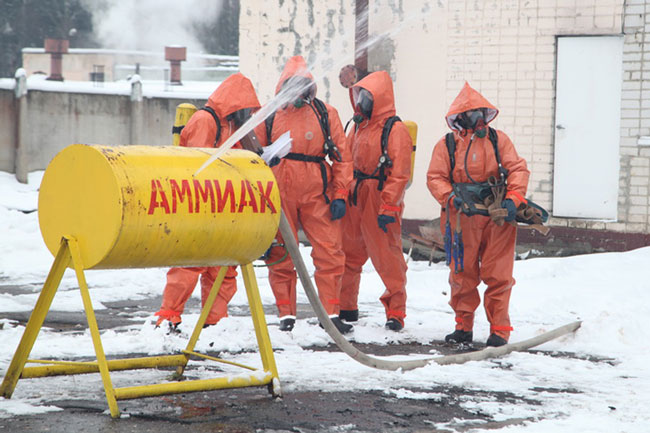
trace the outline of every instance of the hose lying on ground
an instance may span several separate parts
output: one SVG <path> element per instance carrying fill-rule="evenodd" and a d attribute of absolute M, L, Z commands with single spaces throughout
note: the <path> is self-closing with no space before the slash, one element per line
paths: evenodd
<path fill-rule="evenodd" d="M 285 248 L 291 257 L 299 278 L 311 305 L 325 330 L 343 352 L 358 362 L 369 367 L 384 370 L 410 370 L 426 366 L 433 361 L 441 365 L 455 364 L 501 356 L 511 352 L 525 350 L 576 330 L 580 327 L 581 322 L 574 322 L 528 340 L 495 348 L 490 348 L 470 353 L 412 360 L 392 361 L 379 358 L 365 354 L 356 348 L 342 336 L 329 318 L 320 301 L 300 253 L 298 244 L 290 225 L 283 211 L 281 211 L 279 229 L 285 244 Z M 240 140 L 243 148 L 259 154 L 260 145 L 255 133 L 252 131 Z M 208 160 L 204 165 L 210 164 Z"/>
<path fill-rule="evenodd" d="M 514 351 L 523 351 L 574 331 L 580 327 L 581 322 L 577 321 L 529 339 L 519 342 L 498 347 L 491 347 L 483 350 L 455 355 L 451 355 L 413 360 L 403 360 L 399 361 L 387 360 L 365 354 L 356 348 L 340 334 L 330 319 L 321 303 L 299 251 L 298 245 L 286 216 L 282 211 L 279 229 L 285 242 L 285 246 L 291 257 L 305 292 L 320 322 L 326 331 L 342 351 L 355 360 L 368 367 L 385 370 L 396 370 L 401 369 L 405 371 L 423 367 L 433 362 L 442 365 L 459 364 L 471 361 L 476 361 L 505 355 Z"/>

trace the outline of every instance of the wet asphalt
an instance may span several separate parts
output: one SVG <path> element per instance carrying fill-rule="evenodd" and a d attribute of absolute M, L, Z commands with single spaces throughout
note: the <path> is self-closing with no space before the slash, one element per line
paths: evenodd
<path fill-rule="evenodd" d="M 489 392 L 450 387 L 433 386 L 425 388 L 408 388 L 414 392 L 435 393 L 443 397 L 432 399 L 399 398 L 379 391 L 353 392 L 342 390 L 338 392 L 286 392 L 282 398 L 272 398 L 266 388 L 244 388 L 182 394 L 122 401 L 117 402 L 123 417 L 112 420 L 107 410 L 107 404 L 103 393 L 84 400 L 51 400 L 43 403 L 61 408 L 57 412 L 0 418 L 0 432 L 64 432 L 68 433 L 103 432 L 173 433 L 184 432 L 251 432 L 268 433 L 291 432 L 429 432 L 464 431 L 479 426 L 485 429 L 521 423 L 527 420 L 517 418 L 497 422 L 484 415 L 464 409 L 462 403 L 469 398 L 481 398 L 483 393 L 492 399 L 531 404 L 537 403 L 508 393 Z M 126 317 L 132 325 L 132 320 L 144 319 L 143 312 L 154 311 L 160 306 L 160 296 L 147 299 L 106 303 L 107 308 L 96 312 L 99 326 L 102 330 L 123 326 Z M 433 349 L 445 354 L 458 353 L 459 349 L 436 340 L 427 345 L 407 344 L 382 346 L 369 344 L 357 346 L 364 352 L 377 355 L 428 353 Z M 59 332 L 79 332 L 86 328 L 85 314 L 50 311 L 44 325 Z M 0 281 L 0 294 L 18 294 L 40 290 L 39 284 L 15 286 Z M 29 318 L 29 312 L 0 313 L 0 319 L 8 319 L 24 325 Z M 299 305 L 299 313 L 303 318 L 313 314 L 310 305 Z M 186 307 L 189 312 L 199 312 L 199 300 L 191 299 Z M 233 308 L 230 315 L 248 315 L 247 308 Z M 576 392 L 573 390 L 552 390 L 540 388 L 539 392 Z M 314 350 L 339 350 L 333 345 L 326 347 L 308 348 Z M 479 350 L 481 345 L 477 344 L 459 350 Z M 575 357 L 575 354 L 566 353 L 553 356 Z M 267 306 L 267 313 L 274 314 L 274 306 Z M 440 428 L 441 423 L 449 423 L 450 429 Z M 591 360 L 596 363 L 608 360 Z"/>

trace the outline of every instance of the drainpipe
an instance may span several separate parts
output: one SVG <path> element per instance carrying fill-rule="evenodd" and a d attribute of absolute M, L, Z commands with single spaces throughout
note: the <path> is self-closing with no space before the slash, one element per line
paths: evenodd
<path fill-rule="evenodd" d="M 19 68 L 15 74 L 15 92 L 14 109 L 15 117 L 14 128 L 15 126 L 14 139 L 15 150 L 14 157 L 14 170 L 16 178 L 20 183 L 27 183 L 29 169 L 28 165 L 27 148 L 26 150 L 28 129 L 27 120 L 27 96 L 26 73 L 23 68 Z"/>
<path fill-rule="evenodd" d="M 142 83 L 140 76 L 136 74 L 131 77 L 130 81 L 131 85 L 130 104 L 129 144 L 143 144 L 144 115 Z"/>
<path fill-rule="evenodd" d="M 368 23 L 369 19 L 368 0 L 355 0 L 355 62 L 354 64 L 358 72 L 358 79 L 361 79 L 368 74 L 368 49 L 367 45 L 368 37 Z"/>

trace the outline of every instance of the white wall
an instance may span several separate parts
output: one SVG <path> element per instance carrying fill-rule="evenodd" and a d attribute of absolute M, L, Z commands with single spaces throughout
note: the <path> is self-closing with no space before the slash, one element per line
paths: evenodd
<path fill-rule="evenodd" d="M 650 147 L 638 145 L 639 136 L 650 136 L 647 65 L 644 60 L 650 38 L 650 0 L 510 0 L 488 1 L 464 0 L 370 0 L 369 36 L 388 33 L 388 37 L 372 47 L 369 54 L 370 70 L 387 69 L 394 79 L 398 114 L 419 124 L 418 145 L 414 183 L 407 193 L 405 218 L 436 218 L 440 212 L 425 186 L 425 175 L 433 145 L 447 130 L 443 118 L 449 106 L 466 80 L 501 110 L 494 125 L 510 136 L 531 170 L 528 196 L 552 212 L 555 90 L 557 37 L 563 35 L 621 35 L 625 24 L 624 73 L 621 130 L 621 156 L 618 222 L 552 218 L 553 225 L 626 231 L 647 231 L 650 225 Z M 343 64 L 353 63 L 354 31 L 354 1 L 317 2 L 306 0 L 267 2 L 259 0 L 242 0 L 240 22 L 240 68 L 253 79 L 263 98 L 269 97 L 284 63 L 288 57 L 298 53 L 315 62 L 319 82 L 320 96 L 338 108 L 344 120 L 351 115 L 347 93 L 338 83 L 338 71 Z"/>
<path fill-rule="evenodd" d="M 448 16 L 446 8 L 442 3 L 425 0 L 415 0 L 407 2 L 408 8 L 401 1 L 402 7 L 398 7 L 397 2 L 388 0 L 371 1 L 371 13 L 369 23 L 371 37 L 388 33 L 391 42 L 379 42 L 370 50 L 369 65 L 370 70 L 388 69 L 393 77 L 397 111 L 402 119 L 415 121 L 418 125 L 418 138 L 413 182 L 406 194 L 405 218 L 416 219 L 431 219 L 439 216 L 440 207 L 428 190 L 426 183 L 426 174 L 434 145 L 448 130 L 444 118 L 448 107 L 445 102 L 445 81 L 448 71 L 448 63 L 442 60 L 447 58 L 447 32 L 439 29 L 444 29 Z M 389 63 L 384 60 L 387 51 L 392 55 Z"/>
<path fill-rule="evenodd" d="M 434 30 L 444 27 L 446 9 L 437 3 L 426 0 L 408 1 L 409 10 L 400 9 L 399 2 L 387 0 L 370 1 L 369 36 L 378 40 L 369 49 L 369 70 L 386 69 L 394 79 L 397 111 L 401 118 L 416 121 L 419 126 L 416 168 L 413 184 L 407 193 L 405 218 L 432 218 L 438 214 L 438 207 L 426 188 L 425 173 L 434 143 L 444 132 L 444 92 L 446 65 L 439 60 L 445 57 L 444 33 L 440 34 Z M 312 72 L 317 79 L 318 95 L 338 109 L 344 124 L 352 115 L 347 89 L 339 85 L 338 74 L 342 66 L 354 63 L 354 2 L 347 0 L 324 2 L 293 1 L 267 2 L 256 0 L 243 0 L 241 4 L 240 27 L 240 70 L 252 80 L 262 101 L 267 101 L 273 94 L 277 80 L 286 60 L 293 55 L 302 55 L 313 67 Z M 388 38 L 377 38 L 385 33 Z"/>

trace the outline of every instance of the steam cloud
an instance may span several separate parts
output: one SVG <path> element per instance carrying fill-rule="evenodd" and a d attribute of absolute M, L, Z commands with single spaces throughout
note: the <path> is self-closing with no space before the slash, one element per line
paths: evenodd
<path fill-rule="evenodd" d="M 126 50 L 136 50 L 162 52 L 164 46 L 175 45 L 187 46 L 189 52 L 204 52 L 202 45 L 193 34 L 193 28 L 196 24 L 210 22 L 216 19 L 222 8 L 222 2 L 218 0 L 207 1 L 203 0 L 140 0 L 134 1 L 112 0 L 86 0 L 93 14 L 93 24 L 98 38 L 103 47 Z"/>

